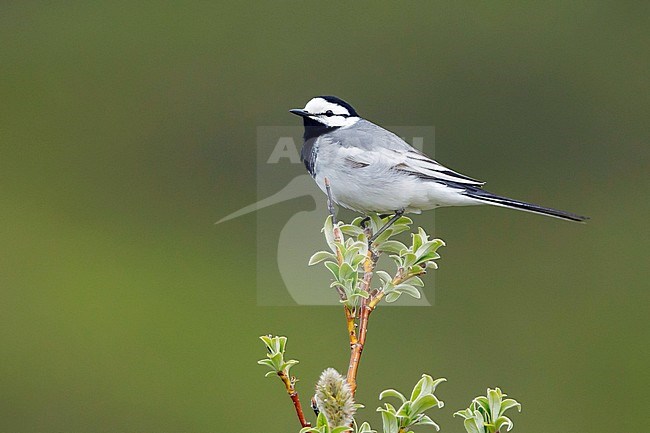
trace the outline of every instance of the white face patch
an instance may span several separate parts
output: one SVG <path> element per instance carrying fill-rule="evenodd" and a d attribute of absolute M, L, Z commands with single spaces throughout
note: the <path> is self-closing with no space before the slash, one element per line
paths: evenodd
<path fill-rule="evenodd" d="M 339 127 L 350 126 L 357 122 L 360 118 L 356 116 L 351 116 L 347 108 L 344 107 L 335 103 L 329 102 L 322 98 L 317 97 L 310 100 L 303 109 L 311 115 L 309 117 L 327 126 L 334 127 Z"/>

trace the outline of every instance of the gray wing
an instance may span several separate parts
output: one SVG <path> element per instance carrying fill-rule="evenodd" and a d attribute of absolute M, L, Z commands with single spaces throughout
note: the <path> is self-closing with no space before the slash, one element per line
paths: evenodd
<path fill-rule="evenodd" d="M 404 174 L 415 176 L 424 180 L 439 181 L 449 181 L 472 186 L 480 186 L 485 183 L 456 172 L 442 165 L 411 146 L 395 134 L 368 121 L 362 119 L 351 127 L 332 131 L 330 139 L 337 142 L 345 153 L 345 159 L 355 168 L 364 168 L 370 165 L 384 165 L 391 169 Z"/>

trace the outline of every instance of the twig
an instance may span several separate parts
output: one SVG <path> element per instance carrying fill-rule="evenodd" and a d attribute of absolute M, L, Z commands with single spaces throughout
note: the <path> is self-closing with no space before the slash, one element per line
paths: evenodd
<path fill-rule="evenodd" d="M 426 270 L 421 272 L 412 274 L 404 276 L 400 274 L 396 275 L 393 279 L 391 283 L 394 286 L 401 284 L 411 278 L 426 274 Z M 385 291 L 378 291 L 370 297 L 370 301 L 368 303 L 368 307 L 370 308 L 371 312 L 375 309 L 377 305 L 385 295 Z"/>
<path fill-rule="evenodd" d="M 344 310 L 346 317 L 348 334 L 349 336 L 350 346 L 351 350 L 358 341 L 356 333 L 356 310 L 352 309 L 346 305 L 344 305 Z"/>
<path fill-rule="evenodd" d="M 403 214 L 403 210 L 398 210 L 390 220 L 373 235 L 371 228 L 366 227 L 364 231 L 368 242 L 368 249 L 364 264 L 364 274 L 361 289 L 370 294 L 368 298 L 362 298 L 361 305 L 358 310 L 344 304 L 344 310 L 351 351 L 347 375 L 347 379 L 353 397 L 356 391 L 357 385 L 356 379 L 360 361 L 367 335 L 369 316 L 383 297 L 385 292 L 380 291 L 371 294 L 370 285 L 379 256 L 372 248 L 372 244 L 377 237 L 398 220 Z M 328 210 L 332 218 L 334 240 L 338 243 L 343 243 L 343 236 L 337 224 L 329 179 L 325 177 L 324 181 L 328 198 Z M 338 265 L 341 266 L 343 262 L 343 255 L 338 247 L 336 253 Z M 341 300 L 346 300 L 344 291 L 340 287 L 336 287 Z M 359 322 L 357 331 L 357 317 Z"/>
<path fill-rule="evenodd" d="M 369 319 L 370 315 L 384 296 L 384 291 L 370 291 L 370 284 L 374 271 L 377 262 L 379 257 L 372 249 L 372 240 L 376 239 L 377 235 L 372 236 L 371 229 L 366 228 L 365 233 L 368 240 L 369 238 L 368 252 L 364 264 L 364 275 L 362 283 L 362 289 L 369 293 L 369 297 L 362 299 L 360 310 L 358 338 L 355 334 L 356 342 L 352 340 L 353 335 L 350 332 L 351 353 L 347 376 L 347 380 L 350 386 L 352 394 L 355 394 L 357 386 L 356 378 L 362 353 L 365 346 Z M 425 273 L 424 271 L 420 273 L 405 275 L 400 271 L 391 282 L 396 286 L 411 278 Z M 382 229 L 384 230 L 397 220 L 401 216 L 402 212 L 398 212 Z M 350 321 L 354 322 L 354 318 L 351 319 L 346 308 L 346 316 L 348 320 L 348 332 L 351 328 Z"/>
<path fill-rule="evenodd" d="M 368 321 L 370 314 L 374 308 L 369 306 L 369 299 L 362 298 L 360 310 L 358 338 L 354 342 L 351 335 L 350 341 L 351 345 L 351 352 L 347 376 L 347 380 L 353 395 L 355 394 L 357 386 L 356 380 L 359 364 L 365 343 L 368 327 Z M 371 249 L 371 242 L 369 242 L 367 255 L 364 261 L 364 275 L 361 289 L 370 293 L 370 285 L 376 264 L 379 256 Z M 365 228 L 365 234 L 368 239 L 372 239 L 372 233 L 370 228 Z M 350 328 L 350 323 L 348 318 L 348 331 Z"/>
<path fill-rule="evenodd" d="M 373 309 L 368 309 L 365 298 L 361 303 L 359 322 L 359 336 L 357 337 L 357 310 L 344 305 L 345 319 L 350 340 L 350 361 L 348 368 L 347 380 L 353 396 L 357 388 L 357 372 L 359 368 L 359 363 L 366 339 L 366 333 L 368 329 L 368 317 Z M 370 247 L 372 242 L 368 242 L 368 254 L 364 262 L 363 289 L 370 292 L 370 282 L 378 257 Z M 335 242 L 343 243 L 343 236 L 336 222 L 331 188 L 329 179 L 325 177 L 325 190 L 327 193 L 327 206 L 334 225 L 333 233 Z M 343 256 L 338 248 L 336 250 L 336 257 L 340 267 L 343 263 Z M 369 228 L 365 230 L 367 238 L 370 239 L 372 234 Z M 339 296 L 344 299 L 341 291 L 339 291 Z"/>
<path fill-rule="evenodd" d="M 347 380 L 353 395 L 355 394 L 357 386 L 356 378 L 361 357 L 365 343 L 367 332 L 369 315 L 372 310 L 368 307 L 364 300 L 361 310 L 361 315 L 359 325 L 359 332 L 358 341 L 352 345 L 352 347 L 347 376 Z"/>
<path fill-rule="evenodd" d="M 311 427 L 311 423 L 306 420 L 304 415 L 298 394 L 295 390 L 294 383 L 296 378 L 290 378 L 282 371 L 278 371 L 277 373 L 280 378 L 283 382 L 285 386 L 286 390 L 294 405 L 296 412 L 297 416 L 302 427 Z"/>

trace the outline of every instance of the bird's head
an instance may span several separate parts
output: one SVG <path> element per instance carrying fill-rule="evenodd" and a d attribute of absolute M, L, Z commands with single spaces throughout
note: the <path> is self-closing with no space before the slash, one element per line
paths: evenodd
<path fill-rule="evenodd" d="M 303 109 L 293 109 L 288 111 L 294 114 L 303 117 L 305 127 L 309 127 L 318 126 L 328 128 L 336 128 L 350 126 L 357 122 L 360 118 L 356 111 L 350 104 L 335 96 L 319 96 L 310 100 Z"/>

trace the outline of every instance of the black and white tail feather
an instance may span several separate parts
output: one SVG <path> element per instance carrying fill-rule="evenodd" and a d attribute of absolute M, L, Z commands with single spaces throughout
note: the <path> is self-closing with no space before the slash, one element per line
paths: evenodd
<path fill-rule="evenodd" d="M 464 194 L 470 197 L 484 202 L 487 204 L 513 209 L 522 210 L 538 214 L 576 222 L 583 222 L 590 218 L 573 213 L 546 207 L 501 196 L 494 194 L 476 187 L 466 187 Z"/>
<path fill-rule="evenodd" d="M 333 200 L 341 206 L 363 213 L 373 212 L 388 213 L 399 211 L 418 213 L 425 210 L 446 206 L 461 206 L 485 204 L 527 211 L 571 221 L 584 222 L 587 217 L 496 195 L 482 189 L 484 183 L 449 169 L 409 145 L 393 133 L 360 117 L 351 105 L 334 96 L 320 96 L 309 101 L 304 109 L 289 110 L 303 118 L 305 131 L 301 156 L 307 169 L 321 189 L 326 192 L 325 178 L 329 179 Z"/>

